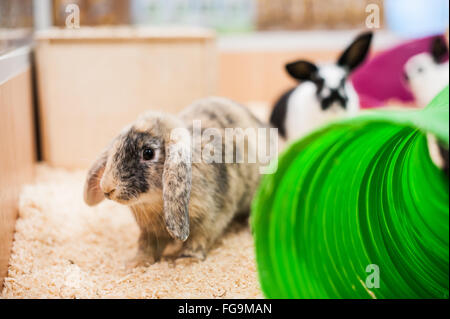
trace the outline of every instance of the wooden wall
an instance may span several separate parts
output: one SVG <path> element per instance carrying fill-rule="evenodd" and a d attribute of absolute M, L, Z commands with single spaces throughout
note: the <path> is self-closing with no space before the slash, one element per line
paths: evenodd
<path fill-rule="evenodd" d="M 86 168 L 95 160 L 99 153 L 123 127 L 136 119 L 139 114 L 152 109 L 160 111 L 176 113 L 196 99 L 215 94 L 217 90 L 217 61 L 214 37 L 210 33 L 190 34 L 185 32 L 179 36 L 165 33 L 156 33 L 158 37 L 148 34 L 144 35 L 140 34 L 130 35 L 131 30 L 123 29 L 127 36 L 119 38 L 120 32 L 105 35 L 102 30 L 93 29 L 80 38 L 64 38 L 64 33 L 52 34 L 39 38 L 37 46 L 37 74 L 40 105 L 40 121 L 43 159 L 51 165 L 69 168 Z"/>
<path fill-rule="evenodd" d="M 259 51 L 220 52 L 219 57 L 219 68 L 218 93 L 219 95 L 228 97 L 243 103 L 252 102 L 261 102 L 271 106 L 281 94 L 288 88 L 294 87 L 297 82 L 288 75 L 284 68 L 284 64 L 300 59 L 304 59 L 314 61 L 334 61 L 340 52 L 337 50 L 325 50 L 319 51 L 315 50 L 283 50 L 275 51 L 261 50 Z"/>
<path fill-rule="evenodd" d="M 131 0 L 52 0 L 53 8 L 53 22 L 55 26 L 63 26 L 64 28 L 68 14 L 65 10 L 68 5 L 73 4 L 78 5 L 80 12 L 80 25 L 84 26 L 107 25 L 120 25 L 129 24 L 131 20 L 130 12 Z"/>
<path fill-rule="evenodd" d="M 18 198 L 21 185 L 32 180 L 33 166 L 35 159 L 34 130 L 32 104 L 31 73 L 30 69 L 25 71 L 0 84 L 0 291 L 3 284 L 3 280 L 7 273 L 9 259 L 16 219 L 17 217 Z"/>
<path fill-rule="evenodd" d="M 368 14 L 365 10 L 369 4 L 376 4 L 380 9 L 380 20 L 383 21 L 383 0 L 284 0 L 280 1 L 268 0 L 257 0 L 257 12 L 256 23 L 259 30 L 289 29 L 293 30 L 308 29 L 347 29 L 363 27 Z"/>

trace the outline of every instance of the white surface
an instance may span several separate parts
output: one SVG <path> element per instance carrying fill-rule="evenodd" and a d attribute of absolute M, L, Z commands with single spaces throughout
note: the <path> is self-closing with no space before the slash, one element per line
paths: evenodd
<path fill-rule="evenodd" d="M 0 56 L 0 85 L 22 72 L 26 70 L 30 65 L 30 46 L 25 46 L 16 49 L 6 54 Z"/>
<path fill-rule="evenodd" d="M 34 26 L 36 30 L 40 30 L 49 28 L 51 27 L 53 22 L 52 19 L 52 1 L 50 0 L 37 0 L 33 1 L 33 10 Z"/>
<path fill-rule="evenodd" d="M 218 38 L 218 46 L 221 51 L 258 51 L 262 50 L 267 51 L 298 50 L 340 50 L 348 45 L 359 33 L 369 31 L 368 30 L 349 30 L 329 31 L 325 30 L 303 31 L 270 31 L 233 35 L 223 35 Z M 377 50 L 385 49 L 401 42 L 403 39 L 396 36 L 388 31 L 376 30 L 375 32 L 373 47 Z"/>
<path fill-rule="evenodd" d="M 173 25 L 174 26 L 166 26 L 162 27 L 158 26 L 148 26 L 144 27 L 140 26 L 111 26 L 91 27 L 87 26 L 76 29 L 59 28 L 55 27 L 48 29 L 40 30 L 35 33 L 35 38 L 38 40 L 62 40 L 106 39 L 124 40 L 147 39 L 211 39 L 215 37 L 215 32 L 210 29 L 198 27 L 185 27 Z"/>

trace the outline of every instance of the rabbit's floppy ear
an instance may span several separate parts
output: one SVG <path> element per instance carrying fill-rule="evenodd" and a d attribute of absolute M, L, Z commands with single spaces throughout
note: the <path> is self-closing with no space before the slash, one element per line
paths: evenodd
<path fill-rule="evenodd" d="M 369 51 L 371 42 L 373 36 L 373 32 L 368 32 L 359 35 L 342 54 L 339 58 L 337 63 L 338 65 L 346 68 L 350 72 L 360 65 L 365 59 Z"/>
<path fill-rule="evenodd" d="M 191 138 L 187 129 L 183 128 L 177 128 L 170 131 L 170 136 L 165 143 L 165 149 L 166 155 L 163 173 L 163 203 L 164 218 L 167 230 L 172 237 L 184 241 L 189 237 L 189 204 L 192 180 L 191 153 Z"/>
<path fill-rule="evenodd" d="M 317 66 L 310 62 L 302 60 L 298 60 L 300 61 L 293 62 L 286 65 L 286 69 L 287 71 L 293 78 L 304 81 L 307 80 L 312 80 L 316 74 L 318 70 Z"/>
<path fill-rule="evenodd" d="M 446 44 L 444 40 L 441 36 L 436 36 L 433 40 L 432 42 L 431 53 L 432 56 L 434 61 L 439 64 L 440 63 L 441 63 L 443 59 L 447 57 L 448 53 L 448 49 Z"/>
<path fill-rule="evenodd" d="M 89 170 L 87 176 L 84 187 L 84 200 L 89 206 L 93 206 L 101 202 L 104 198 L 104 194 L 100 187 L 100 180 L 102 177 L 106 164 L 108 156 L 108 150 L 105 150 L 100 156 L 94 163 Z"/>

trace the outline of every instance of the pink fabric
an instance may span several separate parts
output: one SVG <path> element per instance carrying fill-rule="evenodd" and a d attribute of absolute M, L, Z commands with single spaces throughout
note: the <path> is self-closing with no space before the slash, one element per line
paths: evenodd
<path fill-rule="evenodd" d="M 414 97 L 406 85 L 403 74 L 404 65 L 408 59 L 415 55 L 425 52 L 429 52 L 431 47 L 433 36 L 411 41 L 403 44 L 381 53 L 370 59 L 354 72 L 351 79 L 356 91 L 360 97 L 361 108 L 371 108 L 383 106 L 390 100 L 398 100 L 405 103 L 414 102 Z"/>

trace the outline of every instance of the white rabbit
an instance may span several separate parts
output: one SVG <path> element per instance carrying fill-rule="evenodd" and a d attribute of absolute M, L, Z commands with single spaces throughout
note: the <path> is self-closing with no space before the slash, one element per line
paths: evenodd
<path fill-rule="evenodd" d="M 449 84 L 449 62 L 441 62 L 448 54 L 448 49 L 441 35 L 434 38 L 430 52 L 422 53 L 414 56 L 407 61 L 404 68 L 405 74 L 405 78 L 416 100 L 417 105 L 424 108 L 445 86 Z"/>
<path fill-rule="evenodd" d="M 270 119 L 271 124 L 279 129 L 279 134 L 287 140 L 297 139 L 331 120 L 339 117 L 353 115 L 359 111 L 359 98 L 348 78 L 351 73 L 363 62 L 368 54 L 373 34 L 369 32 L 359 35 L 341 55 L 336 63 L 318 66 L 308 61 L 300 60 L 286 65 L 287 72 L 294 78 L 300 81 L 299 85 L 285 93 L 277 102 L 272 112 Z"/>
<path fill-rule="evenodd" d="M 414 56 L 407 61 L 404 68 L 405 74 L 405 78 L 416 100 L 417 105 L 421 107 L 427 106 L 437 94 L 449 84 L 449 62 L 442 62 L 448 55 L 448 49 L 444 40 L 440 35 L 433 39 L 430 52 L 422 53 Z M 433 135 L 428 134 L 427 137 L 430 156 L 434 163 L 444 171 L 449 176 L 449 153 L 448 148 L 439 143 Z"/>

